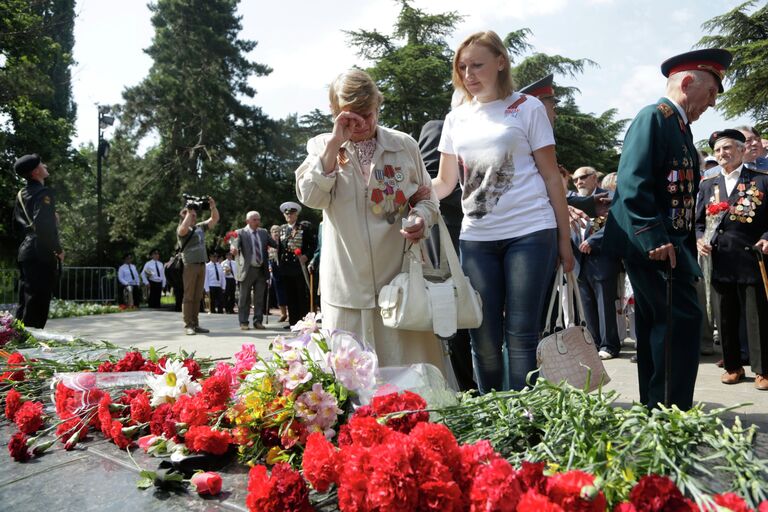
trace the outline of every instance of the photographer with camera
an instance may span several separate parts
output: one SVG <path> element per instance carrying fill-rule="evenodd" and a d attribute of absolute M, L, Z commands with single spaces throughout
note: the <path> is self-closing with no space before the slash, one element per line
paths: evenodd
<path fill-rule="evenodd" d="M 182 305 L 182 309 L 185 331 L 187 335 L 210 332 L 199 326 L 199 306 L 203 296 L 205 276 L 205 265 L 208 259 L 205 243 L 205 231 L 212 229 L 219 222 L 219 213 L 212 197 L 202 198 L 184 194 L 185 206 L 180 212 L 181 220 L 176 232 L 184 264 L 183 275 L 183 285 L 184 293 Z M 211 212 L 210 218 L 198 223 L 198 213 L 209 208 Z"/>

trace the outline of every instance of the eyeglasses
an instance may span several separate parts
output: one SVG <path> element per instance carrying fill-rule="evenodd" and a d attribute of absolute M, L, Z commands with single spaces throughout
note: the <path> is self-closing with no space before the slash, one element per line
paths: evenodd
<path fill-rule="evenodd" d="M 582 175 L 573 177 L 573 181 L 578 181 L 584 179 L 586 179 L 591 176 L 594 176 L 594 173 L 589 173 Z"/>

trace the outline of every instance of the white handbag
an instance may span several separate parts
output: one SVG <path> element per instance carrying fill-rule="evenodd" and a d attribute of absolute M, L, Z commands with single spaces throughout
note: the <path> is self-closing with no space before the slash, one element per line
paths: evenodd
<path fill-rule="evenodd" d="M 551 382 L 558 383 L 564 381 L 577 388 L 591 391 L 610 381 L 592 338 L 585 325 L 583 308 L 576 278 L 572 272 L 567 273 L 567 287 L 563 286 L 563 270 L 561 265 L 556 276 L 547 313 L 544 335 L 537 347 L 537 365 L 540 369 L 541 376 Z M 569 326 L 563 327 L 563 307 L 558 304 L 558 314 L 554 331 L 551 329 L 552 314 L 558 293 L 566 294 L 569 317 Z M 580 324 L 576 325 L 574 321 L 574 297 Z"/>
<path fill-rule="evenodd" d="M 424 265 L 421 243 L 412 244 L 405 254 L 401 272 L 387 285 L 382 288 L 379 294 L 378 303 L 384 325 L 393 328 L 420 331 L 432 331 L 438 336 L 445 338 L 453 336 L 458 329 L 479 327 L 482 322 L 482 300 L 462 271 L 447 228 L 443 220 L 439 217 L 440 239 L 440 268 L 434 268 L 430 265 Z"/>

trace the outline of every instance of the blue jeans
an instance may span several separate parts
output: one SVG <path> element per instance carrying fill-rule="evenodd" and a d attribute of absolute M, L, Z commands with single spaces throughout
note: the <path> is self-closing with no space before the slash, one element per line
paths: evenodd
<path fill-rule="evenodd" d="M 483 299 L 483 323 L 479 328 L 470 330 L 474 374 L 481 394 L 493 390 L 523 389 L 528 373 L 536 368 L 536 349 L 543 326 L 544 310 L 556 267 L 558 252 L 556 229 L 546 229 L 516 238 L 494 241 L 460 241 L 462 267 L 474 287 Z"/>

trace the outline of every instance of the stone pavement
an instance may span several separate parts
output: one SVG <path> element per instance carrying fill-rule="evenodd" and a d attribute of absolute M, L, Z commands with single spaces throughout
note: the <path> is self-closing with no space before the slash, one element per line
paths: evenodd
<path fill-rule="evenodd" d="M 282 328 L 288 323 L 277 323 L 278 315 L 270 315 L 266 330 L 240 331 L 236 315 L 200 314 L 201 326 L 210 329 L 211 333 L 187 336 L 183 333 L 181 313 L 145 310 L 96 316 L 50 320 L 45 329 L 54 332 L 77 335 L 90 340 L 108 340 L 120 346 L 147 349 L 152 346 L 172 351 L 182 348 L 189 352 L 216 358 L 231 358 L 240 348 L 243 343 L 254 343 L 260 352 L 265 352 L 270 341 L 277 335 L 289 333 Z M 758 391 L 753 386 L 754 375 L 747 369 L 748 380 L 735 385 L 720 384 L 721 369 L 714 364 L 720 355 L 702 357 L 700 364 L 694 401 L 704 402 L 714 407 L 751 403 L 738 409 L 737 413 L 745 423 L 755 423 L 761 426 L 761 432 L 768 432 L 768 391 Z M 606 387 L 620 392 L 619 403 L 629 403 L 639 399 L 636 365 L 629 361 L 635 349 L 625 345 L 620 358 L 606 361 L 605 366 L 612 380 Z"/>

